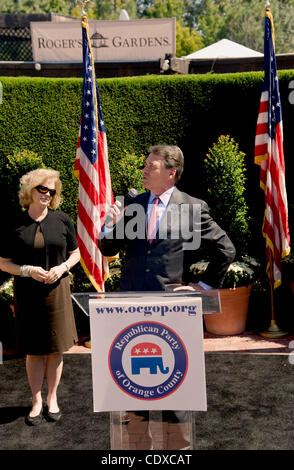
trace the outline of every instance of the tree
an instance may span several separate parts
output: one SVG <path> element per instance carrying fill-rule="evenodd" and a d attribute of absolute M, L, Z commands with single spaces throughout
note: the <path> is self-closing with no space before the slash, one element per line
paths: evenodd
<path fill-rule="evenodd" d="M 128 13 L 130 19 L 136 19 L 137 15 L 136 6 L 137 8 L 137 2 L 134 0 L 97 0 L 92 2 L 93 5 L 87 9 L 87 16 L 90 18 L 94 18 L 100 20 L 118 20 L 121 10 L 125 9 Z M 75 16 L 80 16 L 80 7 L 76 6 L 71 13 Z"/>
<path fill-rule="evenodd" d="M 203 37 L 204 44 L 207 46 L 221 39 L 226 38 L 258 51 L 263 52 L 264 33 L 264 4 L 258 0 L 193 0 L 196 5 L 197 25 L 197 29 Z M 294 47 L 294 39 L 292 21 L 294 14 L 294 0 L 271 0 L 271 8 L 273 15 L 276 34 L 276 53 L 282 53 L 291 52 Z"/>
<path fill-rule="evenodd" d="M 19 5 L 17 4 L 20 2 L 13 0 L 2 0 L 0 8 L 0 13 L 16 13 Z"/>
<path fill-rule="evenodd" d="M 1 5 L 1 13 L 50 13 L 52 12 L 65 15 L 69 15 L 71 6 L 71 1 L 63 0 L 2 0 Z"/>
<path fill-rule="evenodd" d="M 283 0 L 281 1 L 275 0 L 271 2 L 272 6 L 272 11 L 274 19 L 275 32 L 276 46 L 276 53 L 288 53 L 293 52 L 294 46 L 293 22 L 294 10 L 294 0 Z"/>
<path fill-rule="evenodd" d="M 177 21 L 182 21 L 182 18 L 185 11 L 184 8 L 184 2 L 181 0 L 152 0 L 154 1 L 137 2 L 141 4 L 141 14 L 139 15 L 142 19 L 143 17 L 148 18 L 165 18 L 176 17 Z"/>
<path fill-rule="evenodd" d="M 183 22 L 184 25 L 190 28 L 190 30 L 195 29 L 196 31 L 198 25 L 197 20 L 197 10 L 198 6 L 196 5 L 200 2 L 197 0 L 183 0 L 184 5 Z"/>
<path fill-rule="evenodd" d="M 203 47 L 203 42 L 199 33 L 184 24 L 185 13 L 187 13 L 185 9 L 187 5 L 188 0 L 154 0 L 150 1 L 146 0 L 142 0 L 137 2 L 138 7 L 137 11 L 140 18 L 154 18 L 175 17 L 177 21 L 176 22 L 176 56 L 179 57 L 193 52 Z"/>
<path fill-rule="evenodd" d="M 187 55 L 200 49 L 204 46 L 202 38 L 199 33 L 195 30 L 190 30 L 190 28 L 186 26 L 182 26 L 180 22 L 176 22 L 176 56 L 179 57 Z"/>
<path fill-rule="evenodd" d="M 223 31 L 225 20 L 224 16 L 221 13 L 219 4 L 213 0 L 203 0 L 198 6 L 198 28 L 203 38 L 204 45 L 207 46 L 223 38 Z"/>

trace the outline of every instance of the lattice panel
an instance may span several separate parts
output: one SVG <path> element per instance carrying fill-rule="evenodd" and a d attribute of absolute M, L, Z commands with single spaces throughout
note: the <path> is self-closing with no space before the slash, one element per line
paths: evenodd
<path fill-rule="evenodd" d="M 0 28 L 0 60 L 5 61 L 33 61 L 31 42 L 31 35 L 29 27 L 24 27 L 22 28 Z"/>

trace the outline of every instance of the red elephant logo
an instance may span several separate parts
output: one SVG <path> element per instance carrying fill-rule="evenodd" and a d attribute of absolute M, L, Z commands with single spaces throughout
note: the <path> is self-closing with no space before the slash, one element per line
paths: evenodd
<path fill-rule="evenodd" d="M 131 350 L 131 358 L 132 374 L 136 375 L 140 374 L 142 368 L 146 368 L 149 369 L 150 374 L 157 374 L 157 368 L 163 374 L 167 374 L 169 371 L 169 367 L 164 367 L 163 365 L 162 352 L 160 347 L 153 343 L 145 342 L 135 345 Z"/>

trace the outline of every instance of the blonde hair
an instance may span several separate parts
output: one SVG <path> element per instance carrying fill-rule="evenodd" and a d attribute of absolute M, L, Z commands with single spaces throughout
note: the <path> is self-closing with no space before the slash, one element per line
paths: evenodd
<path fill-rule="evenodd" d="M 22 176 L 20 180 L 20 189 L 18 194 L 19 198 L 19 202 L 22 207 L 28 208 L 32 201 L 32 191 L 36 186 L 41 185 L 49 178 L 53 178 L 55 181 L 55 185 L 56 193 L 51 199 L 49 207 L 51 209 L 56 209 L 61 204 L 62 200 L 61 196 L 62 184 L 59 172 L 51 169 L 43 169 L 39 169 L 33 170 Z"/>

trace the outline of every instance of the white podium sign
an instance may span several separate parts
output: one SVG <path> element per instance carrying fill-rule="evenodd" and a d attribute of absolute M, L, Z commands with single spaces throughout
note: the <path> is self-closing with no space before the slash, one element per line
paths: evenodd
<path fill-rule="evenodd" d="M 121 298 L 102 298 L 89 301 L 91 338 L 94 411 L 145 410 L 193 410 L 206 411 L 206 389 L 203 341 L 202 298 L 171 298 L 155 295 L 138 298 L 138 296 Z"/>

